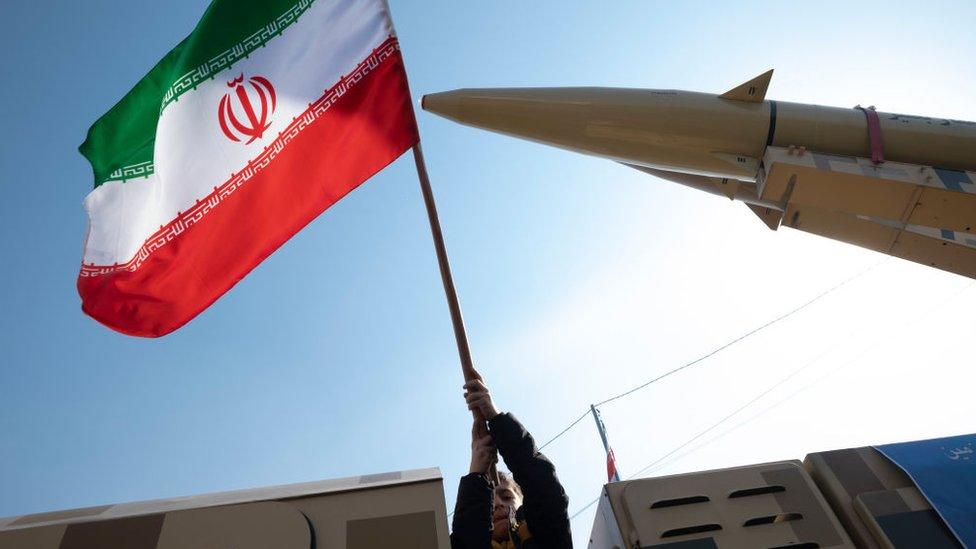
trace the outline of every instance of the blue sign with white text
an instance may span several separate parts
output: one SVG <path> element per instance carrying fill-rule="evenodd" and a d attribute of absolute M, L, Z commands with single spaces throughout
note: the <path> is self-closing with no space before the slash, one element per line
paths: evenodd
<path fill-rule="evenodd" d="M 875 446 L 875 448 L 904 470 L 911 478 L 964 547 L 976 549 L 976 434 L 928 440 Z"/>

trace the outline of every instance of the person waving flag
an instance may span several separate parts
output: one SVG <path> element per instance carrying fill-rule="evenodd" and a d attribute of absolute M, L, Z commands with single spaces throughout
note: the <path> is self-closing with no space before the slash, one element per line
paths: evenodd
<path fill-rule="evenodd" d="M 80 150 L 94 168 L 95 189 L 83 201 L 90 220 L 77 284 L 84 312 L 112 329 L 129 335 L 155 337 L 170 333 L 196 316 L 319 214 L 419 142 L 419 138 L 402 58 L 386 3 L 381 0 L 213 0 L 196 27 L 90 129 Z"/>

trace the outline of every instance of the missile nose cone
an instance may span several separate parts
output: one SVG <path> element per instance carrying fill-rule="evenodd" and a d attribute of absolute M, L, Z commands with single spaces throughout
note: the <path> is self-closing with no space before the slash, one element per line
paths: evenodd
<path fill-rule="evenodd" d="M 509 88 L 477 89 L 471 88 L 428 94 L 422 98 L 421 105 L 423 109 L 458 123 L 501 133 L 549 143 L 557 143 L 578 134 L 586 123 L 590 101 L 589 92 L 584 89 Z"/>
<path fill-rule="evenodd" d="M 434 113 L 453 120 L 457 120 L 461 109 L 461 94 L 457 91 L 442 92 L 429 94 L 424 95 L 421 100 L 421 108 L 426 111 Z"/>

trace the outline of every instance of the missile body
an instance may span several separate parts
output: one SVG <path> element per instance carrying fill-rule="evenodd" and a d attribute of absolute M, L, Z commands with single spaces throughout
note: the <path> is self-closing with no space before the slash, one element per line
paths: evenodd
<path fill-rule="evenodd" d="M 508 89 L 466 89 L 426 95 L 421 103 L 424 109 L 460 123 L 634 165 L 679 172 L 750 181 L 756 179 L 758 162 L 767 146 L 795 146 L 830 154 L 871 157 L 868 128 L 863 111 L 766 100 L 759 102 L 732 100 L 716 95 L 685 91 L 600 88 L 512 88 Z M 878 112 L 886 159 L 907 163 L 924 164 L 959 170 L 976 170 L 976 123 L 882 113 Z"/>
<path fill-rule="evenodd" d="M 423 109 L 463 124 L 621 162 L 656 177 L 743 202 L 772 230 L 785 225 L 967 276 L 976 278 L 976 123 L 877 112 L 873 109 L 849 109 L 766 100 L 771 70 L 721 95 L 685 91 L 600 88 L 542 88 L 464 89 L 427 95 L 421 100 Z"/>

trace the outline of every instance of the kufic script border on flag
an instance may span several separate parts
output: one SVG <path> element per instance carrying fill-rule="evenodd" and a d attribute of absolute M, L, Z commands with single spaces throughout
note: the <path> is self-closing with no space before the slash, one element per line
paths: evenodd
<path fill-rule="evenodd" d="M 264 149 L 260 155 L 249 161 L 243 170 L 234 174 L 207 196 L 201 199 L 189 210 L 179 213 L 176 218 L 148 238 L 131 260 L 123 264 L 105 265 L 83 264 L 78 276 L 87 278 L 100 276 L 122 271 L 135 272 L 157 250 L 169 243 L 194 225 L 219 206 L 221 202 L 250 180 L 254 175 L 269 165 L 274 158 L 300 133 L 328 111 L 346 92 L 384 62 L 394 58 L 399 52 L 399 42 L 395 36 L 390 36 L 351 72 L 341 78 L 333 87 L 329 89 L 303 113 L 294 119 L 290 125 L 280 132 L 278 137 Z"/>
<path fill-rule="evenodd" d="M 299 2 L 262 28 L 231 48 L 223 52 L 204 64 L 178 78 L 164 95 L 160 108 L 160 113 L 182 94 L 193 89 L 201 82 L 212 78 L 214 74 L 218 73 L 231 66 L 237 61 L 246 57 L 255 50 L 263 46 L 276 36 L 281 34 L 286 28 L 296 22 L 299 18 L 312 4 L 315 0 L 300 0 Z"/>

